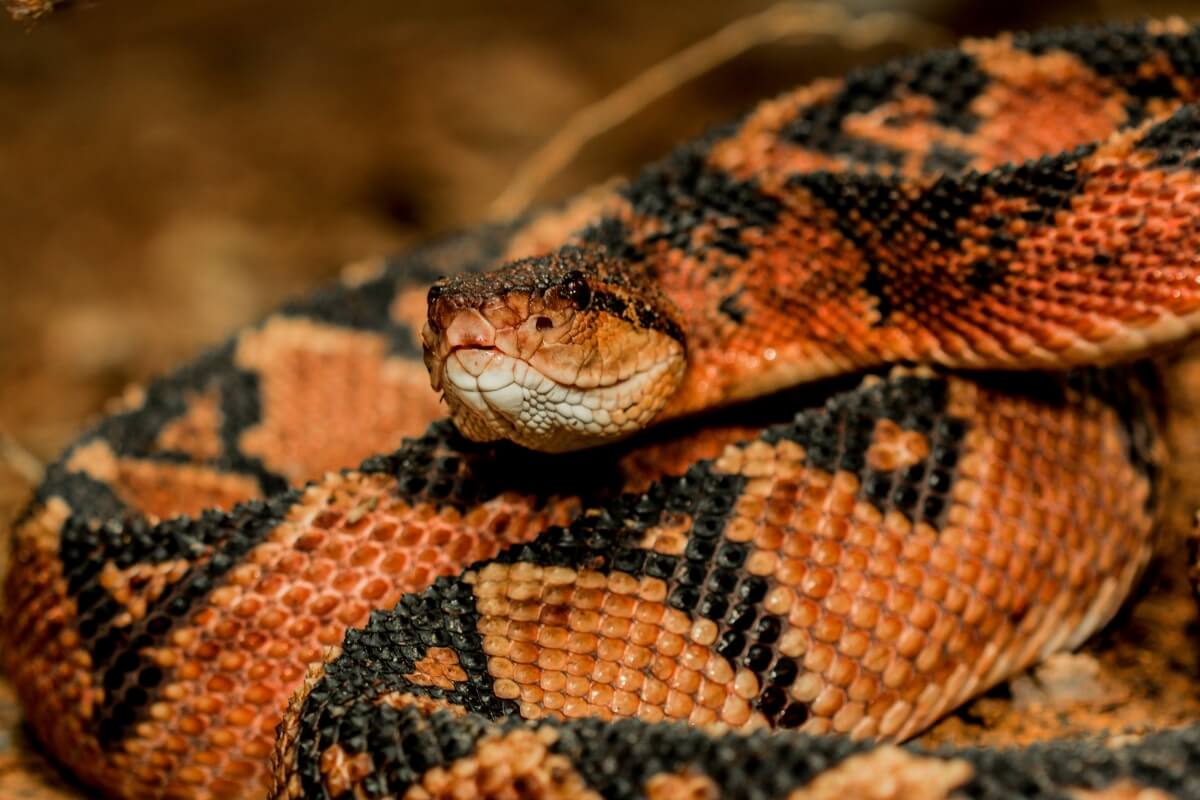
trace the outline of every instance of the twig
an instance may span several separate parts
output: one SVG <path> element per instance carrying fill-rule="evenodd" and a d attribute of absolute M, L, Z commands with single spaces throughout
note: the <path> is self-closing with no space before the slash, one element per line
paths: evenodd
<path fill-rule="evenodd" d="M 830 36 L 848 49 L 864 49 L 892 40 L 929 41 L 949 37 L 946 29 L 909 14 L 893 12 L 874 12 L 854 17 L 837 4 L 821 2 L 784 2 L 736 21 L 643 72 L 610 94 L 572 114 L 560 130 L 533 153 L 517 170 L 511 182 L 493 202 L 488 212 L 495 218 L 507 218 L 524 211 L 544 184 L 573 160 L 589 141 L 621 124 L 643 108 L 687 82 L 757 46 L 795 36 Z"/>
<path fill-rule="evenodd" d="M 39 483 L 44 472 L 44 464 L 34 455 L 6 431 L 0 428 L 0 461 L 7 465 L 15 472 L 29 483 L 34 486 Z"/>

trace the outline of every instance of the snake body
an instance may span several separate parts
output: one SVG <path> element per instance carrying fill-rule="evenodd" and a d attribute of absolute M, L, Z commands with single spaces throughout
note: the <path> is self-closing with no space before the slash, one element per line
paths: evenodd
<path fill-rule="evenodd" d="M 4 661 L 37 737 L 84 782 L 119 797 L 608 797 L 1051 796 L 1140 786 L 1200 797 L 1200 727 L 1158 734 L 1118 750 L 1065 742 L 1010 751 L 923 752 L 895 746 L 962 702 L 1055 651 L 1075 647 L 1114 615 L 1152 553 L 1162 451 L 1153 376 L 1142 366 L 1112 366 L 1191 335 L 1200 309 L 1200 33 L 1172 20 L 1001 37 L 882 65 L 796 90 L 685 146 L 632 180 L 518 219 L 435 241 L 283 308 L 177 372 L 134 392 L 54 462 L 15 528 L 2 625 Z M 826 400 L 789 396 L 699 419 L 697 413 L 824 376 L 846 376 Z M 596 335 L 635 337 L 634 355 L 609 360 Z M 622 438 L 598 450 L 548 456 L 493 439 L 504 437 L 556 451 Z M 458 426 L 443 420 L 423 360 L 446 395 Z M 557 379 L 564 354 L 579 358 L 567 386 Z M 657 368 L 633 398 L 623 381 Z M 541 397 L 521 359 L 549 382 Z M 629 440 L 651 418 L 672 420 Z M 905 361 L 973 370 L 943 373 Z"/>

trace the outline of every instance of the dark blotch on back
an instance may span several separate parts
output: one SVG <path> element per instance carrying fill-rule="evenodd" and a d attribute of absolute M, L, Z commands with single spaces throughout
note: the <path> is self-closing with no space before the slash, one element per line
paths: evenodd
<path fill-rule="evenodd" d="M 991 80 L 980 68 L 974 57 L 960 50 L 942 50 L 889 63 L 875 68 L 856 70 L 847 75 L 843 86 L 831 99 L 810 105 L 782 128 L 779 136 L 806 149 L 837 156 L 843 156 L 863 165 L 899 167 L 903 162 L 907 152 L 848 134 L 845 130 L 845 121 L 849 116 L 874 110 L 881 104 L 896 99 L 902 92 L 928 97 L 934 102 L 933 121 L 944 127 L 968 133 L 975 131 L 980 118 L 968 109 L 970 104 Z"/>

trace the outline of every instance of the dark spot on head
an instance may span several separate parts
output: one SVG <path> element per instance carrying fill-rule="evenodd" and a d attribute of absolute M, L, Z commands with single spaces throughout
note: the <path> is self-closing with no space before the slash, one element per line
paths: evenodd
<path fill-rule="evenodd" d="M 584 275 L 577 270 L 569 273 L 565 276 L 559 288 L 559 295 L 573 304 L 580 310 L 586 310 L 591 300 L 591 290 Z"/>
<path fill-rule="evenodd" d="M 553 327 L 553 323 L 551 319 L 545 316 L 539 316 L 535 321 L 535 326 L 538 331 L 544 331 Z"/>
<path fill-rule="evenodd" d="M 722 299 L 718 309 L 724 314 L 730 318 L 736 323 L 740 324 L 744 322 L 748 313 L 746 309 L 739 304 L 741 289 Z"/>

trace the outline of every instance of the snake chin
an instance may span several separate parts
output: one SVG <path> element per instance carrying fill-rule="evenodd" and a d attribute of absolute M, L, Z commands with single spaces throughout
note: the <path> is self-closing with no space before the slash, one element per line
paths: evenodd
<path fill-rule="evenodd" d="M 631 435 L 646 426 L 666 405 L 682 376 L 684 360 L 679 350 L 669 348 L 667 353 L 629 376 L 604 385 L 584 386 L 559 382 L 525 360 L 492 348 L 459 348 L 443 361 L 441 385 L 454 422 L 465 437 L 479 442 L 507 439 L 525 447 L 546 452 L 563 452 L 595 446 Z"/>

